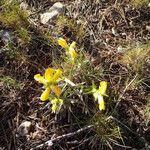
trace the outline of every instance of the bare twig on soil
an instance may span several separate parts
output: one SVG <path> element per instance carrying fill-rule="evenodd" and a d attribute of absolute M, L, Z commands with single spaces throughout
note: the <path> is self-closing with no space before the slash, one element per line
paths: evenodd
<path fill-rule="evenodd" d="M 129 83 L 125 88 L 122 93 L 119 97 L 117 101 L 117 104 L 116 104 L 114 109 L 112 113 L 113 115 L 115 111 L 121 101 L 121 100 L 128 88 L 134 81 L 137 77 L 138 75 L 137 73 L 135 76 Z"/>
<path fill-rule="evenodd" d="M 78 130 L 77 131 L 62 135 L 52 139 L 46 141 L 41 144 L 38 145 L 33 148 L 32 146 L 31 150 L 35 150 L 36 148 L 40 148 L 46 145 L 48 145 L 50 148 L 53 144 L 53 142 L 55 142 L 61 139 L 66 138 L 73 137 L 75 135 L 80 133 L 84 131 L 92 128 L 93 126 L 94 125 L 91 125 L 84 127 Z"/>

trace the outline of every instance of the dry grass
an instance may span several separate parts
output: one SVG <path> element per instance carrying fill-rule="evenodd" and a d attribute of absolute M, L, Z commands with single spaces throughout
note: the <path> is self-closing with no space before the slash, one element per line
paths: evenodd
<path fill-rule="evenodd" d="M 130 48 L 124 52 L 124 55 L 121 61 L 126 65 L 128 65 L 129 68 L 132 67 L 130 68 L 137 72 L 142 71 L 144 63 L 145 64 L 150 62 L 148 62 L 150 58 L 150 43 L 148 42 L 147 44 L 139 45 L 135 46 L 134 48 Z"/>
<path fill-rule="evenodd" d="M 66 37 L 72 38 L 71 39 L 76 41 L 83 42 L 83 41 L 85 37 L 85 31 L 84 26 L 82 21 L 81 23 L 81 21 L 77 23 L 77 21 L 75 19 L 67 17 L 68 16 L 62 16 L 58 17 L 56 24 L 56 33 L 61 36 L 62 35 Z"/>
<path fill-rule="evenodd" d="M 149 0 L 131 0 L 131 3 L 134 7 L 139 8 L 145 6 L 147 7 L 149 3 Z"/>

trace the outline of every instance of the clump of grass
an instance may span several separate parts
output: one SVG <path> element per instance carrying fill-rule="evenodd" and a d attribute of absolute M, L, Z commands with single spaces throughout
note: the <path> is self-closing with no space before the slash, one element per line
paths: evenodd
<path fill-rule="evenodd" d="M 4 5 L 1 6 L 0 17 L 0 21 L 2 24 L 3 25 L 7 27 L 8 28 L 18 29 L 19 28 L 24 26 L 25 27 L 29 26 L 28 25 L 28 23 L 27 19 L 28 15 L 27 12 L 24 11 L 20 9 L 19 4 L 16 0 L 10 2 L 10 1 L 7 0 L 5 1 L 0 2 Z"/>
<path fill-rule="evenodd" d="M 4 88 L 9 88 L 13 87 L 18 88 L 22 85 L 16 81 L 16 79 L 10 76 L 3 76 L 1 77 L 0 78 L 0 82 L 1 86 L 6 87 Z"/>
<path fill-rule="evenodd" d="M 148 124 L 150 120 L 150 95 L 148 98 L 148 102 L 143 111 L 142 112 L 143 117 L 146 124 L 148 127 Z"/>
<path fill-rule="evenodd" d="M 136 46 L 137 47 L 127 49 L 125 52 L 123 57 L 121 61 L 122 61 L 123 64 L 127 65 L 130 69 L 135 71 L 137 72 L 142 71 L 143 67 L 144 64 L 147 63 L 150 55 L 150 41 L 149 43 Z"/>
<path fill-rule="evenodd" d="M 79 64 L 78 68 L 80 75 L 82 81 L 90 82 L 90 84 L 92 80 L 100 81 L 101 80 L 103 76 L 103 72 L 104 70 L 102 66 L 100 65 L 96 67 L 93 65 L 90 59 L 91 59 L 90 57 L 88 58 L 85 51 L 81 51 L 81 53 L 80 51 L 81 55 L 78 60 L 79 60 Z"/>
<path fill-rule="evenodd" d="M 100 143 L 101 147 L 106 147 L 108 149 L 113 149 L 112 146 L 114 144 L 119 143 L 118 140 L 122 140 L 121 134 L 120 133 L 120 129 L 116 124 L 116 123 L 111 120 L 108 116 L 100 113 L 96 113 L 92 119 L 91 120 L 91 124 L 94 125 L 94 130 L 96 138 L 100 140 Z"/>
<path fill-rule="evenodd" d="M 148 5 L 150 1 L 148 0 L 131 0 L 131 3 L 134 7 L 139 8 L 143 6 L 148 6 Z"/>
<path fill-rule="evenodd" d="M 3 40 L 4 45 L 1 49 L 2 52 L 4 52 L 6 57 L 12 59 L 10 58 L 20 59 L 21 57 L 21 61 L 24 56 L 25 58 L 25 53 L 27 52 L 23 51 L 23 44 L 27 44 L 29 42 L 30 38 L 30 36 L 25 32 L 29 32 L 25 30 L 26 31 L 20 31 L 19 29 L 14 32 L 5 30 L 1 32 L 2 42 Z M 17 39 L 16 37 L 17 35 Z"/>
<path fill-rule="evenodd" d="M 58 35 L 65 35 L 66 37 L 73 38 L 77 38 L 72 40 L 76 40 L 83 41 L 83 40 L 85 36 L 85 32 L 83 23 L 77 23 L 76 20 L 71 19 L 66 16 L 60 16 L 57 21 L 56 26 L 57 31 L 58 29 L 57 33 L 58 31 Z"/>
<path fill-rule="evenodd" d="M 7 46 L 3 48 L 3 50 L 5 53 L 7 57 L 11 59 L 11 58 L 15 58 L 21 54 L 21 51 L 18 45 L 17 47 L 13 41 L 9 41 L 7 45 L 5 45 Z"/>
<path fill-rule="evenodd" d="M 127 88 L 128 90 L 135 90 L 135 89 L 138 89 L 139 86 L 142 85 L 142 82 L 143 82 L 144 78 L 142 80 L 141 77 L 139 75 L 137 75 L 131 80 L 131 77 L 128 77 L 126 81 L 126 87 L 127 87 L 127 85 L 129 85 L 128 88 Z M 131 80 L 131 81 L 130 80 Z"/>
<path fill-rule="evenodd" d="M 0 6 L 1 6 L 8 2 L 8 0 L 4 1 L 6 0 L 1 0 L 0 2 Z"/>
<path fill-rule="evenodd" d="M 91 86 L 91 81 L 93 80 L 97 82 L 98 81 L 100 81 L 103 77 L 103 71 L 104 71 L 103 67 L 99 65 L 100 66 L 95 67 L 90 60 L 91 59 L 88 55 L 83 48 L 78 49 L 77 47 L 77 50 L 78 54 L 77 59 L 74 66 L 72 66 L 69 62 L 69 60 L 63 52 L 62 53 L 61 58 L 53 59 L 55 60 L 51 63 L 55 66 L 58 66 L 58 64 L 62 65 L 59 67 L 63 68 L 64 72 L 64 75 L 68 77 L 69 79 L 74 81 L 78 83 L 82 82 L 83 83 L 90 84 Z M 63 61 L 64 60 L 66 61 Z"/>
<path fill-rule="evenodd" d="M 24 44 L 29 43 L 31 39 L 31 37 L 28 30 L 25 28 L 21 28 L 17 30 L 16 31 L 16 32 L 19 38 L 21 43 Z"/>
<path fill-rule="evenodd" d="M 28 20 L 28 13 L 23 10 L 21 10 L 19 3 L 17 0 L 10 1 L 8 0 L 2 0 L 0 4 L 1 4 L 0 15 L 0 22 L 2 26 L 6 29 L 8 29 L 8 35 L 9 33 L 12 38 L 8 39 L 6 43 L 5 41 L 5 45 L 2 49 L 9 58 L 15 58 L 15 57 L 20 55 L 23 51 L 21 51 L 21 50 L 25 44 L 29 43 L 31 37 L 28 30 L 29 23 Z"/>

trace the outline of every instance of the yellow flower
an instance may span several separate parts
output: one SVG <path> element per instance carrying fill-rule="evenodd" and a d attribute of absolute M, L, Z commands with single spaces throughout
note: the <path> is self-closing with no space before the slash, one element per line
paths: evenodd
<path fill-rule="evenodd" d="M 58 44 L 63 48 L 66 50 L 67 56 L 69 54 L 71 58 L 72 63 L 74 63 L 75 59 L 77 56 L 77 54 L 75 50 L 76 44 L 77 43 L 73 41 L 70 46 L 68 45 L 65 39 L 61 38 L 59 39 L 58 40 Z"/>
<path fill-rule="evenodd" d="M 99 90 L 100 94 L 104 96 L 108 96 L 106 94 L 107 86 L 107 82 L 105 81 L 101 81 L 100 83 Z"/>
<path fill-rule="evenodd" d="M 69 48 L 71 49 L 75 49 L 76 45 L 76 42 L 73 41 Z"/>
<path fill-rule="evenodd" d="M 96 89 L 96 87 L 94 83 L 93 82 L 92 88 L 92 92 L 95 99 L 96 100 L 98 100 L 99 110 L 105 110 L 106 108 L 104 98 L 104 96 L 108 96 L 106 94 L 107 86 L 107 82 L 105 81 L 101 81 L 100 84 L 99 89 Z"/>
<path fill-rule="evenodd" d="M 98 98 L 99 110 L 105 110 L 106 108 L 104 99 L 102 95 L 99 95 Z"/>
<path fill-rule="evenodd" d="M 62 105 L 63 105 L 63 100 L 58 98 L 54 98 L 51 102 L 52 106 L 52 112 L 55 113 L 55 112 L 60 110 Z"/>
<path fill-rule="evenodd" d="M 45 72 L 44 76 L 39 75 L 41 74 L 36 74 L 34 77 L 34 79 L 40 83 L 42 83 L 44 85 L 45 89 L 40 98 L 42 101 L 46 101 L 48 98 L 51 91 L 53 91 L 57 97 L 61 97 L 60 96 L 62 92 L 62 91 L 57 85 L 57 84 L 59 80 L 62 76 L 62 71 L 59 69 L 55 70 L 52 68 L 47 68 Z"/>
<path fill-rule="evenodd" d="M 39 74 L 36 74 L 34 77 L 34 79 L 40 83 L 45 83 L 45 85 L 47 81 L 46 81 L 44 77 Z"/>
<path fill-rule="evenodd" d="M 45 90 L 41 95 L 40 99 L 43 101 L 47 100 L 49 96 L 50 91 L 51 91 L 50 87 L 46 88 Z"/>
<path fill-rule="evenodd" d="M 66 49 L 70 48 L 69 47 L 65 39 L 61 38 L 59 38 L 58 41 L 58 43 L 62 48 Z"/>
<path fill-rule="evenodd" d="M 71 55 L 71 60 L 74 65 L 75 58 L 77 57 L 77 54 L 74 49 L 70 49 L 72 50 L 69 50 L 69 54 Z"/>

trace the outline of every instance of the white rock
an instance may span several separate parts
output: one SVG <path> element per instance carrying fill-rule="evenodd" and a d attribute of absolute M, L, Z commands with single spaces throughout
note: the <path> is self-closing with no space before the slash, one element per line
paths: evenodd
<path fill-rule="evenodd" d="M 48 12 L 41 14 L 40 15 L 40 20 L 42 24 L 46 24 L 48 21 L 52 19 L 58 15 L 63 11 L 64 5 L 62 3 L 58 2 L 56 3 L 50 8 Z"/>
<path fill-rule="evenodd" d="M 118 34 L 116 29 L 115 28 L 114 26 L 112 29 L 112 34 L 116 36 L 120 35 Z"/>
<path fill-rule="evenodd" d="M 146 31 L 147 29 L 150 33 L 150 26 L 147 25 L 146 27 Z"/>
<path fill-rule="evenodd" d="M 119 53 L 122 53 L 123 51 L 123 47 L 120 45 L 117 49 L 118 54 Z"/>
<path fill-rule="evenodd" d="M 18 134 L 22 136 L 27 136 L 29 133 L 32 125 L 30 121 L 23 121 L 25 122 L 21 123 L 18 129 Z"/>
<path fill-rule="evenodd" d="M 27 10 L 29 6 L 28 5 L 27 3 L 23 2 L 21 2 L 20 7 L 21 9 L 26 10 Z"/>
<path fill-rule="evenodd" d="M 12 41 L 14 37 L 13 37 L 11 32 L 5 30 L 1 30 L 0 33 L 0 38 L 6 43 L 8 43 L 11 39 Z"/>

